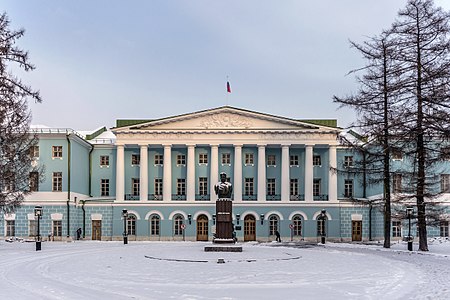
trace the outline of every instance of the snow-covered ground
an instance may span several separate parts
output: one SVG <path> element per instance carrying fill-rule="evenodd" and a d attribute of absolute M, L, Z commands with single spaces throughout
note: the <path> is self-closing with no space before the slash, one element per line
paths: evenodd
<path fill-rule="evenodd" d="M 0 242 L 0 299 L 218 299 L 450 299 L 450 241 L 441 239 L 430 240 L 430 253 L 407 252 L 405 243 L 394 244 L 392 249 L 385 249 L 378 245 L 328 243 L 324 245 L 309 245 L 290 243 L 251 243 L 239 244 L 244 248 L 242 253 L 204 252 L 204 247 L 212 244 L 197 242 L 130 242 L 127 246 L 120 242 L 79 241 L 70 243 L 54 242 L 43 242 L 41 251 L 35 251 L 35 243 Z M 216 263 L 222 257 L 226 263 Z"/>

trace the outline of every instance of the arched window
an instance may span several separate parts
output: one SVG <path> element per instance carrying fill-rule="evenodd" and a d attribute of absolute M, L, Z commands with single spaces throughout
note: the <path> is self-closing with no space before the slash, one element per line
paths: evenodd
<path fill-rule="evenodd" d="M 299 215 L 295 215 L 292 220 L 293 228 L 293 236 L 302 236 L 302 217 Z"/>
<path fill-rule="evenodd" d="M 150 221 L 150 235 L 155 236 L 159 236 L 160 234 L 160 218 L 159 216 L 154 214 L 154 215 L 151 216 Z"/>
<path fill-rule="evenodd" d="M 276 231 L 278 231 L 278 227 L 279 221 L 278 216 L 275 215 L 271 215 L 269 218 L 269 235 L 276 235 Z"/>
<path fill-rule="evenodd" d="M 127 220 L 127 231 L 128 235 L 136 235 L 136 216 L 132 214 L 129 214 Z"/>
<path fill-rule="evenodd" d="M 183 232 L 181 225 L 182 225 L 184 220 L 183 216 L 179 215 L 176 215 L 173 222 L 173 228 L 174 236 L 182 236 Z"/>

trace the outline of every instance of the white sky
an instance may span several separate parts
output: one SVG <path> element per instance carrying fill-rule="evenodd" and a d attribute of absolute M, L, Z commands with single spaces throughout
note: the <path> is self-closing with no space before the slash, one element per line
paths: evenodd
<path fill-rule="evenodd" d="M 227 105 L 293 118 L 337 118 L 340 126 L 347 126 L 355 117 L 352 111 L 338 108 L 332 101 L 332 96 L 349 94 L 357 88 L 353 76 L 345 76 L 348 71 L 363 65 L 360 55 L 349 47 L 348 40 L 363 41 L 366 37 L 378 34 L 393 22 L 399 9 L 405 6 L 406 0 L 383 0 L 263 1 L 259 0 L 241 1 L 237 0 L 219 1 L 118 1 L 114 0 L 90 1 L 29 1 L 3 0 L 1 9 L 8 13 L 14 29 L 22 27 L 27 30 L 17 45 L 30 52 L 30 60 L 38 68 L 30 74 L 15 71 L 18 76 L 35 89 L 39 89 L 44 100 L 42 104 L 30 103 L 34 124 L 43 124 L 53 127 L 69 127 L 80 130 L 89 130 L 104 126 L 112 127 L 117 118 L 134 118 L 153 119 Z M 450 11 L 450 0 L 435 0 L 436 4 Z M 227 98 L 226 87 L 227 74 L 233 91 Z"/>

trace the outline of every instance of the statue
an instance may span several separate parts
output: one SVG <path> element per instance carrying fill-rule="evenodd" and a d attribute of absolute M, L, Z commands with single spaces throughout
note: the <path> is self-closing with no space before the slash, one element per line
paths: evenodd
<path fill-rule="evenodd" d="M 217 243 L 235 243 L 236 239 L 234 235 L 234 227 L 232 221 L 232 203 L 231 199 L 232 191 L 232 184 L 226 181 L 227 178 L 226 173 L 220 173 L 220 180 L 214 187 L 215 192 L 218 198 L 216 202 L 216 232 L 212 242 Z"/>
<path fill-rule="evenodd" d="M 222 172 L 221 174 L 220 172 L 220 179 L 221 181 L 217 183 L 214 187 L 215 192 L 219 199 L 227 198 L 231 199 L 232 189 L 232 184 L 226 181 L 227 178 L 226 173 Z"/>

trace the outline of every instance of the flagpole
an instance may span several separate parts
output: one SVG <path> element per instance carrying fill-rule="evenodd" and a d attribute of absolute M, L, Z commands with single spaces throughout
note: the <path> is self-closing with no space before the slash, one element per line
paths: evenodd
<path fill-rule="evenodd" d="M 228 100 L 229 94 L 228 96 L 229 92 L 228 88 L 229 86 L 229 77 L 227 74 L 227 84 L 226 99 L 226 106 L 229 106 L 229 98 Z"/>

